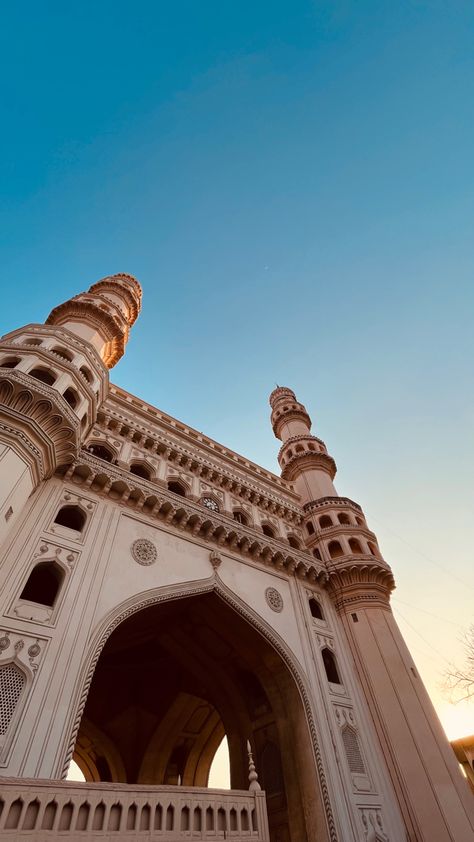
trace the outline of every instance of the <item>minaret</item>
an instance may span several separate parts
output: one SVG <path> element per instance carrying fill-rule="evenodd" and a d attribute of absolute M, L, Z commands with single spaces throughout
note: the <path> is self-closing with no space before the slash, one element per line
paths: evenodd
<path fill-rule="evenodd" d="M 325 563 L 327 574 L 326 588 L 334 603 L 348 642 L 362 689 L 375 726 L 404 819 L 410 842 L 432 839 L 442 842 L 473 839 L 471 794 L 460 773 L 456 760 L 390 608 L 390 595 L 395 585 L 391 569 L 382 557 L 374 534 L 368 528 L 361 507 L 349 499 L 338 496 L 332 483 L 337 469 L 323 442 L 311 434 L 311 421 L 305 408 L 289 388 L 277 387 L 270 396 L 274 434 L 284 442 L 278 456 L 283 478 L 293 483 L 301 498 L 307 547 L 319 559 Z"/>
<path fill-rule="evenodd" d="M 120 274 L 105 278 L 91 286 L 88 292 L 78 295 L 55 308 L 44 324 L 31 324 L 7 334 L 0 341 L 0 546 L 34 489 L 60 467 L 69 464 L 75 457 L 85 436 L 96 418 L 98 407 L 108 394 L 108 371 L 123 355 L 131 326 L 137 318 L 141 304 L 141 289 L 137 280 L 129 275 Z"/>

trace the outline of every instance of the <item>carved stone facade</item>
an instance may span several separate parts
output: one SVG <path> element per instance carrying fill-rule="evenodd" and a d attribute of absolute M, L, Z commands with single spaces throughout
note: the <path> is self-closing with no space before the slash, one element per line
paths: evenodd
<path fill-rule="evenodd" d="M 473 837 L 472 799 L 389 608 L 394 578 L 359 505 L 334 490 L 335 463 L 322 440 L 312 434 L 309 414 L 290 389 L 278 386 L 270 397 L 274 434 L 281 440 L 279 477 L 108 382 L 109 370 L 122 355 L 141 306 L 141 288 L 131 275 L 107 277 L 53 310 L 46 323 L 16 329 L 0 341 L 0 774 L 7 778 L 0 831 L 13 839 L 59 832 L 72 839 L 79 830 L 132 839 L 154 829 L 163 838 L 251 838 L 265 842 L 422 842 L 466 842 Z M 227 793 L 206 790 L 212 757 L 225 734 L 229 744 L 232 790 Z M 64 777 L 73 756 L 89 784 L 55 784 L 51 795 L 49 780 Z"/>

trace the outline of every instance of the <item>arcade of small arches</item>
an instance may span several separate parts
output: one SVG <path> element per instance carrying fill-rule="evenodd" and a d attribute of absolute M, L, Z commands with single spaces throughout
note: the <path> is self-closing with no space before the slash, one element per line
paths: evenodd
<path fill-rule="evenodd" d="M 129 464 L 128 469 L 131 474 L 151 482 L 156 481 L 155 469 L 144 460 L 134 460 Z M 117 457 L 114 451 L 107 444 L 93 442 L 87 445 L 86 450 L 95 456 L 112 464 L 116 464 Z M 181 479 L 172 479 L 167 480 L 167 489 L 178 496 L 187 497 L 190 491 L 187 486 Z M 211 494 L 206 494 L 201 497 L 200 502 L 204 507 L 216 512 L 220 512 L 220 504 L 217 498 Z M 239 507 L 232 510 L 232 519 L 243 526 L 253 526 L 248 514 Z M 270 523 L 264 520 L 261 525 L 261 529 L 264 535 L 273 538 L 279 538 L 276 528 Z M 289 545 L 296 550 L 302 550 L 302 541 L 296 534 L 289 532 L 286 537 Z"/>
<path fill-rule="evenodd" d="M 41 348 L 48 361 L 40 360 L 32 354 L 22 355 L 18 353 L 4 353 L 0 358 L 0 369 L 15 370 L 34 379 L 43 384 L 56 388 L 58 392 L 79 418 L 83 427 L 87 426 L 87 398 L 79 392 L 85 390 L 88 397 L 92 393 L 96 399 L 99 394 L 99 383 L 88 365 L 84 363 L 82 355 L 54 344 L 54 338 L 44 339 L 27 337 L 19 346 Z M 74 381 L 74 375 L 78 375 L 80 385 L 79 390 Z M 54 364 L 60 361 L 61 366 L 59 370 Z"/>

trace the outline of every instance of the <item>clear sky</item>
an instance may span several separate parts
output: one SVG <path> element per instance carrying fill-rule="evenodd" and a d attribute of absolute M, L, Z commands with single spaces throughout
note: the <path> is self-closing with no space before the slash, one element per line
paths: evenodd
<path fill-rule="evenodd" d="M 44 319 L 52 307 L 106 274 L 123 271 L 135 274 L 144 286 L 144 310 L 133 330 L 125 358 L 112 373 L 113 381 L 274 471 L 278 444 L 271 433 L 267 397 L 276 383 L 292 386 L 313 415 L 315 432 L 325 440 L 339 467 L 337 489 L 362 504 L 398 580 L 393 607 L 450 736 L 474 732 L 474 707 L 448 707 L 438 687 L 447 660 L 460 655 L 459 634 L 473 619 L 473 301 L 474 8 L 470 0 L 359 0 L 311 2 L 307 0 L 172 0 L 26 3 L 3 4 L 0 32 L 1 190 L 0 228 L 3 287 L 0 331 Z"/>

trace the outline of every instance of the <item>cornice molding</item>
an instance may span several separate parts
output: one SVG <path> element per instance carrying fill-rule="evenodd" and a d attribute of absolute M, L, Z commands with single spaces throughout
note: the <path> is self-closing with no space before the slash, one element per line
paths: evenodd
<path fill-rule="evenodd" d="M 291 548 L 284 539 L 271 538 L 255 528 L 241 524 L 224 514 L 211 511 L 199 504 L 182 497 L 96 457 L 83 450 L 64 475 L 64 480 L 90 488 L 93 492 L 111 497 L 117 504 L 126 506 L 140 512 L 146 517 L 157 519 L 232 551 L 246 556 L 266 566 L 273 566 L 279 570 L 312 581 L 319 580 L 324 581 L 326 576 L 324 565 L 304 551 Z"/>
<path fill-rule="evenodd" d="M 150 428 L 145 429 L 127 416 L 122 418 L 106 405 L 110 399 L 100 409 L 96 426 L 113 435 L 120 436 L 120 430 L 113 429 L 101 419 L 101 416 L 133 429 L 144 436 L 156 442 L 155 453 L 180 467 L 185 467 L 192 472 L 202 474 L 202 469 L 215 473 L 211 482 L 267 511 L 277 512 L 292 525 L 301 525 L 301 509 L 296 505 L 261 487 L 238 470 L 233 471 L 221 462 L 217 453 L 215 460 L 208 459 L 199 446 L 199 442 L 190 441 L 188 446 L 165 431 Z M 143 448 L 144 454 L 153 455 L 149 450 Z"/>
<path fill-rule="evenodd" d="M 388 564 L 381 559 L 376 559 L 371 556 L 354 556 L 350 555 L 338 558 L 326 563 L 327 574 L 326 589 L 333 600 L 338 611 L 345 611 L 358 606 L 382 607 L 390 610 L 389 600 L 390 594 L 395 587 L 393 574 Z"/>

